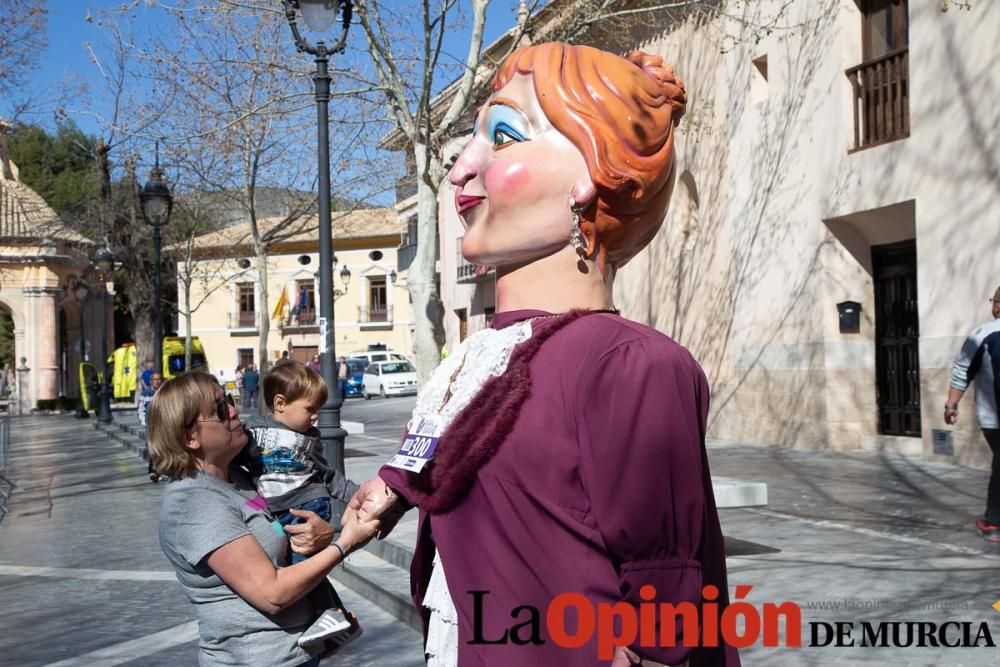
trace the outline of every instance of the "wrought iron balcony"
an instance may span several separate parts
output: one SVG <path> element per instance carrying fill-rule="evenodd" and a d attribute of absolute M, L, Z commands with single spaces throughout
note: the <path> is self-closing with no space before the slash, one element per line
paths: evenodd
<path fill-rule="evenodd" d="M 230 312 L 228 318 L 228 329 L 232 330 L 241 329 L 251 329 L 255 330 L 259 328 L 260 322 L 259 312 L 255 311 L 242 311 L 234 313 Z"/>
<path fill-rule="evenodd" d="M 366 306 L 358 306 L 358 322 L 363 325 L 366 324 L 391 324 L 393 320 L 393 311 L 392 306 L 388 306 L 381 308 L 370 308 Z"/>
<path fill-rule="evenodd" d="M 303 309 L 297 313 L 292 312 L 281 324 L 280 328 L 285 331 L 295 331 L 318 330 L 317 313 L 316 309 Z"/>

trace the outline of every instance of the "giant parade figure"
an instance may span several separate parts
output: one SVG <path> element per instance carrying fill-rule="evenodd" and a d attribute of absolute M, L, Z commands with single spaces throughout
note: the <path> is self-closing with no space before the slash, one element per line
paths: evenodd
<path fill-rule="evenodd" d="M 497 310 L 491 328 L 473 334 L 450 353 L 421 390 L 399 453 L 357 492 L 350 505 L 364 516 L 380 518 L 385 533 L 405 510 L 419 508 L 419 527 L 411 574 L 412 593 L 425 621 L 425 654 L 430 665 L 553 666 L 568 667 L 601 664 L 740 665 L 735 649 L 703 641 L 703 628 L 660 613 L 662 603 L 693 605 L 699 614 L 712 604 L 717 617 L 728 603 L 724 550 L 705 448 L 709 388 L 703 371 L 687 350 L 658 331 L 619 316 L 611 292 L 616 272 L 653 239 L 663 222 L 675 179 L 674 130 L 687 104 L 683 83 L 660 57 L 638 52 L 622 57 L 590 47 L 545 43 L 516 50 L 501 66 L 493 82 L 493 92 L 479 112 L 472 137 L 450 171 L 457 211 L 466 227 L 461 253 L 473 264 L 496 266 Z"/>

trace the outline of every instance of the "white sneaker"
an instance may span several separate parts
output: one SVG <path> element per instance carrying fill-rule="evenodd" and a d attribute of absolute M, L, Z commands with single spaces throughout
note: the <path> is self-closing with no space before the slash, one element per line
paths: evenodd
<path fill-rule="evenodd" d="M 325 654 L 332 653 L 362 634 L 361 629 L 354 615 L 340 610 L 328 609 L 298 638 L 297 644 L 303 648 L 314 648 L 327 643 Z"/>

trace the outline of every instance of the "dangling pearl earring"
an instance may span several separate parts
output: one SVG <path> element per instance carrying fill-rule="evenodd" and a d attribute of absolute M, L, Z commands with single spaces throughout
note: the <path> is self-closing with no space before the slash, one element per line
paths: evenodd
<path fill-rule="evenodd" d="M 585 258 L 587 247 L 587 242 L 580 227 L 580 209 L 576 203 L 575 198 L 571 197 L 569 201 L 572 216 L 570 237 L 569 239 L 570 245 L 574 248 L 581 259 Z"/>

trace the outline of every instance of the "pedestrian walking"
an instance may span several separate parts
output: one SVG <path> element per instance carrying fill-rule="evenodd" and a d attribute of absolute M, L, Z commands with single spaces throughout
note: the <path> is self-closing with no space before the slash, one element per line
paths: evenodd
<path fill-rule="evenodd" d="M 312 358 L 307 365 L 313 370 L 318 373 L 321 373 L 321 365 L 320 358 L 318 354 L 312 356 Z"/>
<path fill-rule="evenodd" d="M 147 362 L 146 367 L 140 375 L 137 386 L 136 395 L 136 403 L 137 415 L 140 425 L 145 426 L 148 406 L 155 391 L 152 385 L 152 378 L 154 374 L 153 366 L 153 362 Z"/>
<path fill-rule="evenodd" d="M 142 413 L 141 422 L 145 427 L 148 407 L 153 397 L 163 382 L 162 374 L 154 371 L 150 377 L 150 392 L 148 398 L 143 398 L 144 401 Z M 149 454 L 148 443 L 147 438 L 147 459 L 148 463 L 147 472 L 150 479 L 153 483 L 158 483 L 161 478 L 159 474 L 153 467 L 152 458 Z"/>
<path fill-rule="evenodd" d="M 236 366 L 234 374 L 236 390 L 237 395 L 242 397 L 243 373 L 244 373 L 242 364 Z"/>
<path fill-rule="evenodd" d="M 243 404 L 244 408 L 258 408 L 258 397 L 260 377 L 255 365 L 252 363 L 248 365 L 243 373 L 242 382 Z"/>
<path fill-rule="evenodd" d="M 350 376 L 350 370 L 345 357 L 341 356 L 339 360 L 337 377 L 338 379 L 338 390 L 342 400 L 346 400 L 347 383 Z"/>
<path fill-rule="evenodd" d="M 977 530 L 984 539 L 992 543 L 1000 543 L 1000 419 L 998 415 L 998 403 L 1000 399 L 1000 286 L 990 299 L 992 315 L 994 319 L 979 326 L 969 335 L 953 365 L 950 378 L 950 389 L 944 409 L 944 419 L 947 425 L 957 424 L 959 415 L 958 404 L 970 384 L 975 382 L 976 418 L 985 439 L 992 452 L 991 476 L 988 484 L 986 508 L 984 515 L 976 520 Z"/>
<path fill-rule="evenodd" d="M 214 376 L 202 373 L 189 373 L 168 381 L 156 395 L 150 409 L 150 448 L 157 470 L 173 478 L 165 490 L 159 525 L 159 542 L 196 614 L 199 626 L 200 666 L 265 665 L 276 667 L 316 667 L 322 657 L 340 647 L 334 642 L 304 650 L 297 642 L 300 635 L 317 616 L 306 595 L 323 583 L 330 570 L 373 537 L 379 521 L 360 522 L 356 510 L 348 510 L 336 542 L 330 525 L 311 512 L 299 513 L 306 523 L 276 528 L 276 521 L 247 472 L 232 462 L 249 440 L 230 396 L 228 400 Z M 287 556 L 290 540 L 296 552 L 313 556 L 302 562 L 289 566 Z"/>

